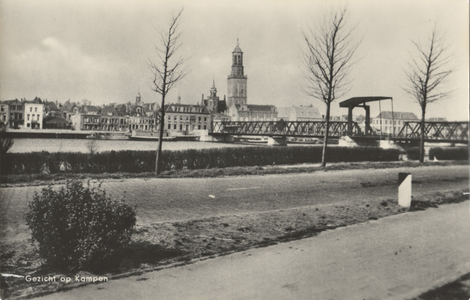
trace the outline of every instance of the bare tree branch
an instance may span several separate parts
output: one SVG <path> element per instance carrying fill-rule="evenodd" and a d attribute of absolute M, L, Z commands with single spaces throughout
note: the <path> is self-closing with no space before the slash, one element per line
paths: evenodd
<path fill-rule="evenodd" d="M 350 83 L 347 79 L 350 69 L 353 64 L 352 57 L 360 44 L 360 40 L 355 42 L 352 38 L 352 34 L 356 29 L 356 25 L 348 29 L 346 25 L 347 13 L 346 9 L 343 9 L 334 13 L 320 25 L 317 24 L 314 29 L 309 29 L 308 34 L 304 32 L 304 38 L 306 49 L 303 55 L 303 61 L 305 68 L 305 90 L 308 95 L 312 97 L 320 100 L 326 104 L 326 113 L 325 117 L 326 125 L 322 157 L 322 166 L 326 166 L 326 152 L 328 140 L 328 135 L 330 112 L 330 105 L 336 99 L 342 97 L 345 93 L 349 91 L 348 87 Z"/>
<path fill-rule="evenodd" d="M 153 74 L 152 83 L 152 90 L 161 95 L 161 113 L 159 117 L 156 113 L 156 122 L 159 123 L 159 136 L 158 147 L 156 157 L 156 162 L 155 171 L 157 175 L 160 173 L 160 160 L 161 156 L 164 127 L 165 103 L 166 96 L 173 87 L 186 76 L 187 71 L 184 65 L 186 58 L 175 58 L 177 53 L 181 46 L 180 39 L 181 35 L 179 29 L 180 20 L 183 9 L 181 9 L 176 16 L 173 16 L 169 24 L 168 30 L 158 30 L 159 34 L 159 45 L 155 47 L 156 53 L 158 57 L 158 62 L 156 63 L 149 59 L 148 65 Z"/>
<path fill-rule="evenodd" d="M 451 60 L 451 56 L 444 56 L 446 49 L 442 37 L 438 35 L 437 31 L 435 26 L 426 44 L 420 44 L 413 40 L 412 42 L 415 48 L 415 52 L 416 58 L 412 58 L 412 63 L 408 63 L 408 67 L 405 71 L 405 76 L 408 82 L 403 89 L 407 93 L 421 106 L 422 113 L 421 120 L 420 160 L 420 162 L 424 162 L 424 142 L 425 130 L 424 125 L 427 105 L 436 101 L 443 99 L 448 96 L 451 91 L 441 85 L 453 71 L 449 64 Z"/>

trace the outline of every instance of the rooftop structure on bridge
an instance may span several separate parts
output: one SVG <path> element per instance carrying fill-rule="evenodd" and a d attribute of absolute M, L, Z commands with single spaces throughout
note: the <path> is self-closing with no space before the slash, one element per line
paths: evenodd
<path fill-rule="evenodd" d="M 392 100 L 392 117 L 393 115 L 393 98 L 386 96 L 363 96 L 361 97 L 354 97 L 343 101 L 339 103 L 339 107 L 348 107 L 348 135 L 351 135 L 353 126 L 352 121 L 352 112 L 355 107 L 363 107 L 366 113 L 365 120 L 365 130 L 364 134 L 367 135 L 371 134 L 373 130 L 370 125 L 370 107 L 364 103 L 385 100 Z"/>

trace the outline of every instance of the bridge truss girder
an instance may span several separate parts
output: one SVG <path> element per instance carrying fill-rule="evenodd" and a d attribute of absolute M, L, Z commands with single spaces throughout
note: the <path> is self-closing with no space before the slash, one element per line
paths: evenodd
<path fill-rule="evenodd" d="M 243 135 L 274 136 L 315 137 L 323 139 L 326 127 L 326 122 L 322 121 L 264 121 L 242 122 L 216 122 L 211 125 L 211 135 Z M 468 143 L 468 122 L 425 122 L 425 141 L 435 142 Z M 421 122 L 417 121 L 404 122 L 403 126 L 395 136 L 391 135 L 386 137 L 400 141 L 416 141 L 420 139 L 421 129 Z M 329 124 L 329 137 L 339 137 L 348 135 L 348 122 L 338 121 L 331 121 Z M 351 137 L 362 137 L 366 138 L 379 139 L 385 137 L 372 134 L 367 135 L 363 133 L 356 122 L 352 122 Z"/>
<path fill-rule="evenodd" d="M 217 122 L 212 124 L 212 129 L 211 134 L 216 135 L 250 135 L 273 136 L 321 137 L 320 138 L 324 136 L 326 129 L 326 122 L 322 121 L 273 121 L 231 122 Z M 348 123 L 340 121 L 329 121 L 329 137 L 339 137 L 347 135 L 348 131 Z M 361 130 L 356 122 L 353 122 L 353 135 L 362 135 Z"/>
<path fill-rule="evenodd" d="M 424 125 L 425 138 L 424 136 L 425 141 L 459 142 L 468 143 L 468 122 L 425 122 Z M 421 122 L 417 121 L 411 122 L 404 122 L 403 126 L 399 132 L 395 137 L 397 139 L 420 139 L 421 135 Z"/>

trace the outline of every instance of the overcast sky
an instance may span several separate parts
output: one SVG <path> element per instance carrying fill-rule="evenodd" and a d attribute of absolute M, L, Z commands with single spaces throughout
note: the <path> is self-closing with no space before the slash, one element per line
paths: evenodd
<path fill-rule="evenodd" d="M 231 54 L 238 40 L 244 55 L 245 73 L 248 77 L 248 104 L 272 104 L 278 107 L 296 105 L 314 105 L 324 112 L 324 104 L 308 96 L 302 89 L 302 34 L 331 12 L 348 5 L 348 24 L 357 25 L 353 37 L 363 40 L 354 57 L 357 62 L 351 72 L 352 83 L 350 93 L 333 103 L 333 115 L 347 114 L 347 110 L 337 107 L 340 101 L 357 96 L 393 96 L 395 111 L 411 111 L 419 115 L 420 107 L 402 89 L 405 83 L 403 72 L 414 51 L 412 40 L 422 43 L 426 41 L 435 25 L 444 36 L 453 59 L 449 63 L 456 69 L 446 86 L 454 92 L 447 98 L 428 107 L 428 117 L 445 117 L 451 120 L 468 120 L 469 66 L 469 35 L 468 4 L 466 0 L 396 0 L 392 1 L 352 0 L 348 2 L 321 0 L 254 0 L 246 1 L 204 0 L 176 1 L 148 0 L 128 1 L 0 0 L 0 100 L 36 97 L 60 102 L 89 99 L 95 106 L 113 102 L 122 103 L 133 102 L 139 89 L 144 102 L 156 102 L 160 96 L 151 90 L 151 71 L 148 66 L 148 59 L 157 60 L 154 49 L 158 42 L 157 28 L 165 28 L 174 14 L 184 7 L 181 22 L 181 56 L 189 58 L 186 64 L 190 72 L 169 94 L 168 101 L 175 102 L 179 94 L 183 103 L 193 104 L 200 102 L 202 93 L 207 96 L 214 80 L 221 99 L 227 92 L 227 77 L 230 72 Z M 391 110 L 390 101 L 382 102 L 382 110 Z M 378 103 L 371 104 L 373 118 L 378 112 Z"/>

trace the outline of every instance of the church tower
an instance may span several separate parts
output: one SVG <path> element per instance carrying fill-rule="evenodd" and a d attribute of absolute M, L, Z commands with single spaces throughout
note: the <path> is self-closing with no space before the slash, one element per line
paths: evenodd
<path fill-rule="evenodd" d="M 227 106 L 231 106 L 232 104 L 241 105 L 245 105 L 247 102 L 247 76 L 244 75 L 243 58 L 243 53 L 240 48 L 237 40 L 237 44 L 232 54 L 232 62 L 231 73 L 228 77 L 227 88 Z"/>
<path fill-rule="evenodd" d="M 208 111 L 212 113 L 217 113 L 219 109 L 219 102 L 220 98 L 217 95 L 217 90 L 215 86 L 215 80 L 213 80 L 213 85 L 211 89 L 210 90 L 210 96 L 206 99 L 204 99 L 204 94 L 203 97 L 202 104 L 207 107 Z"/>

